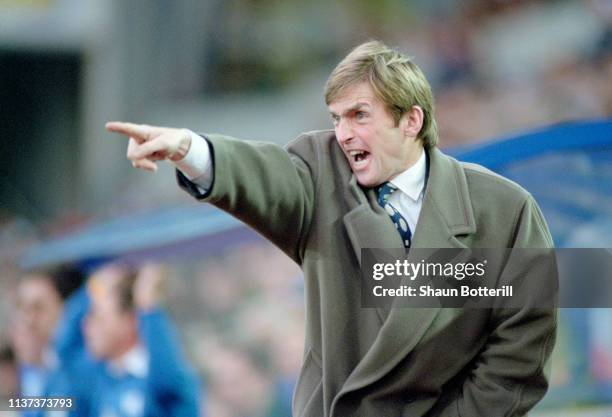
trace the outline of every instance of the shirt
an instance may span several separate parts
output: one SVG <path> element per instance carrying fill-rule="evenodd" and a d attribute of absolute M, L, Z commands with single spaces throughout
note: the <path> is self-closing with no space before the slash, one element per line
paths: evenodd
<path fill-rule="evenodd" d="M 413 234 L 415 230 L 419 215 L 422 207 L 422 203 L 425 189 L 426 169 L 426 159 L 425 152 L 421 149 L 421 155 L 415 164 L 392 179 L 390 182 L 399 189 L 389 197 L 388 202 L 397 209 L 407 222 Z"/>

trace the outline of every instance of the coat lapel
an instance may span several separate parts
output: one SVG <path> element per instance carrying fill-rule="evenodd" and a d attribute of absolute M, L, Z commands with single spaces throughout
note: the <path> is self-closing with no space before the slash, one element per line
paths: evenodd
<path fill-rule="evenodd" d="M 468 191 L 468 185 L 463 170 L 457 161 L 445 155 L 435 148 L 429 151 L 429 176 L 425 196 L 412 243 L 413 248 L 467 248 L 456 237 L 471 234 L 477 230 Z M 449 314 L 440 314 L 440 308 L 398 308 L 393 308 L 370 349 L 355 368 L 334 400 L 334 404 L 346 393 L 362 388 L 381 378 L 406 357 L 430 330 L 435 332 L 433 324 L 439 315 L 444 323 L 450 318 Z M 370 219 L 371 212 L 360 206 L 345 215 L 345 225 L 355 252 L 360 253 L 360 248 L 401 248 L 402 242 L 391 221 L 376 234 L 375 230 L 385 221 Z M 381 210 L 383 216 L 389 217 Z M 382 236 L 387 234 L 393 237 Z"/>
<path fill-rule="evenodd" d="M 383 248 L 397 251 L 398 256 L 403 256 L 404 252 L 404 247 L 400 237 L 396 230 L 392 221 L 385 211 L 380 207 L 376 201 L 375 191 L 371 189 L 364 192 L 357 184 L 354 174 L 350 177 L 349 187 L 357 204 L 348 213 L 344 215 L 343 222 L 353 249 L 361 267 L 361 248 Z"/>

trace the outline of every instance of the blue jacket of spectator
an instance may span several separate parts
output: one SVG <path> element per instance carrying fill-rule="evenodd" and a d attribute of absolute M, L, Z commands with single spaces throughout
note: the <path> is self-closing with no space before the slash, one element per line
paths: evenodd
<path fill-rule="evenodd" d="M 140 345 L 131 350 L 122 358 L 120 366 L 105 364 L 97 374 L 97 386 L 92 396 L 92 416 L 109 417 L 155 417 L 159 416 L 180 417 L 199 417 L 199 394 L 200 388 L 196 374 L 186 361 L 177 342 L 179 338 L 169 319 L 161 309 L 155 309 L 151 311 L 138 313 Z"/>
<path fill-rule="evenodd" d="M 160 308 L 138 313 L 140 344 L 123 358 L 121 367 L 112 366 L 107 363 L 96 361 L 86 349 L 82 326 L 90 304 L 86 288 L 81 288 L 66 301 L 63 314 L 55 334 L 52 346 L 55 357 L 46 380 L 45 396 L 69 396 L 74 399 L 75 409 L 63 414 L 70 417 L 154 417 L 158 416 L 179 417 L 199 417 L 200 388 L 197 376 L 181 352 L 178 335 L 167 315 Z M 38 417 L 42 414 L 32 414 L 27 417 Z"/>

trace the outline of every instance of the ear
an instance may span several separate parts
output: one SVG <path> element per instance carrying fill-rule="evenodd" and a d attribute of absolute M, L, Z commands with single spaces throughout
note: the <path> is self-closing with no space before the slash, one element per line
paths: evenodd
<path fill-rule="evenodd" d="M 424 119 L 424 113 L 421 107 L 417 105 L 413 105 L 407 112 L 406 111 L 402 117 L 403 130 L 406 137 L 415 138 L 417 137 L 422 128 Z"/>

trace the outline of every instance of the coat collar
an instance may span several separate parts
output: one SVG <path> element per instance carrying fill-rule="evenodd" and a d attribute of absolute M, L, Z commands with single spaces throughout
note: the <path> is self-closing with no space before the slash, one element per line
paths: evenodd
<path fill-rule="evenodd" d="M 456 240 L 456 236 L 476 233 L 476 224 L 469 193 L 468 183 L 463 169 L 458 161 L 444 154 L 436 148 L 428 150 L 430 163 L 429 174 L 424 200 L 415 231 L 413 241 L 414 247 L 427 248 L 466 247 Z"/>
<path fill-rule="evenodd" d="M 428 150 L 429 162 L 429 175 L 423 203 L 415 231 L 413 235 L 412 248 L 467 248 L 456 238 L 460 235 L 476 233 L 476 225 L 469 194 L 468 184 L 463 170 L 458 161 L 433 148 Z M 380 379 L 409 354 L 428 332 L 447 322 L 453 315 L 450 310 L 441 315 L 441 308 L 397 308 L 392 308 L 372 346 L 353 371 L 332 403 L 332 411 L 336 402 L 346 393 L 359 389 Z M 344 224 L 357 258 L 361 265 L 361 248 L 385 248 L 398 252 L 398 257 L 406 256 L 400 237 L 388 215 L 378 207 L 374 190 L 362 190 L 357 184 L 353 174 L 349 186 L 358 203 L 355 207 L 344 216 Z"/>

